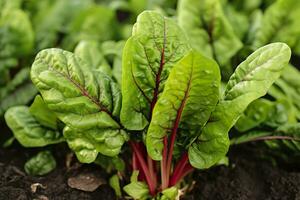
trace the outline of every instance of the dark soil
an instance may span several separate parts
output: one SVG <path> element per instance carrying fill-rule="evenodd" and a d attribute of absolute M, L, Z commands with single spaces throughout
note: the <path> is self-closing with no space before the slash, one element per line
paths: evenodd
<path fill-rule="evenodd" d="M 231 148 L 229 155 L 230 159 L 230 166 L 227 167 L 223 166 L 216 167 L 207 171 L 199 172 L 194 175 L 194 179 L 197 180 L 193 189 L 186 199 L 187 200 L 245 200 L 300 200 L 300 164 L 289 164 L 281 162 L 280 164 L 270 160 L 262 159 L 260 155 L 266 155 L 262 148 L 255 145 L 244 145 L 242 146 Z"/>
<path fill-rule="evenodd" d="M 76 175 L 80 171 L 91 171 L 98 174 L 105 179 L 108 179 L 107 175 L 99 167 L 86 165 L 78 166 L 74 165 L 75 169 L 65 167 L 65 160 L 62 155 L 56 155 L 58 166 L 55 171 L 44 177 L 34 177 L 26 175 L 23 169 L 24 163 L 33 155 L 39 151 L 37 149 L 28 151 L 27 149 L 18 148 L 14 147 L 9 149 L 0 149 L 0 200 L 30 200 L 34 199 L 41 200 L 77 200 L 112 199 L 116 199 L 113 191 L 107 184 L 101 185 L 95 192 L 85 192 L 70 188 L 67 184 L 68 177 Z M 35 183 L 39 183 L 46 187 L 44 188 L 38 187 L 34 194 L 31 190 L 31 185 Z M 55 152 L 65 152 L 64 149 L 55 149 Z"/>
<path fill-rule="evenodd" d="M 224 166 L 215 167 L 209 170 L 195 173 L 192 176 L 196 182 L 192 190 L 182 199 L 189 200 L 287 200 L 300 200 L 300 167 L 294 164 L 285 164 L 279 167 L 274 166 L 270 162 L 257 157 L 257 149 L 255 145 L 246 145 L 232 148 L 229 155 L 231 163 L 228 167 Z M 112 189 L 106 184 L 102 185 L 94 192 L 85 192 L 70 188 L 67 184 L 68 177 L 83 170 L 87 170 L 99 173 L 102 177 L 107 179 L 108 177 L 99 166 L 90 166 L 86 165 L 78 166 L 73 169 L 67 169 L 65 166 L 65 155 L 60 152 L 66 152 L 66 147 L 62 145 L 53 149 L 58 162 L 58 166 L 56 170 L 48 175 L 43 177 L 37 177 L 27 176 L 23 170 L 23 166 L 26 160 L 36 153 L 38 149 L 29 150 L 21 147 L 16 144 L 8 149 L 0 149 L 0 200 L 25 200 L 29 199 L 52 200 L 112 200 L 116 198 Z M 31 190 L 31 185 L 35 183 L 40 183 L 47 188 L 38 188 L 34 194 Z"/>

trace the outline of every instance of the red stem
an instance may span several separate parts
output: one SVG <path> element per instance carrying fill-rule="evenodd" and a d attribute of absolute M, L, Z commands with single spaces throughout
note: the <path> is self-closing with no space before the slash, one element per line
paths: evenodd
<path fill-rule="evenodd" d="M 172 186 L 176 184 L 176 181 L 175 181 L 178 177 L 186 165 L 187 163 L 188 157 L 187 153 L 184 153 L 181 158 L 177 163 L 173 171 L 173 173 L 170 180 L 170 185 Z"/>
<path fill-rule="evenodd" d="M 177 117 L 175 124 L 175 128 L 173 129 L 171 137 L 169 150 L 167 158 L 166 173 L 167 171 L 167 180 L 168 184 L 167 187 L 169 186 L 169 180 L 171 172 L 172 158 L 174 146 L 176 138 L 177 129 L 179 121 L 179 118 L 178 118 Z M 178 121 L 177 123 L 177 118 L 178 120 Z M 162 188 L 165 189 L 166 189 L 166 188 Z"/>
<path fill-rule="evenodd" d="M 161 163 L 161 174 L 162 190 L 163 190 L 167 188 L 169 183 L 168 182 L 169 177 L 168 176 L 166 169 L 167 169 L 166 164 L 167 166 L 167 161 L 168 145 L 168 141 L 167 141 L 168 139 L 166 135 L 163 140 L 164 146 L 163 151 L 163 155 Z"/>
<path fill-rule="evenodd" d="M 156 195 L 155 194 L 155 190 L 156 188 L 155 184 L 152 179 L 150 175 L 148 167 L 146 163 L 141 154 L 142 151 L 139 147 L 138 149 L 138 144 L 133 143 L 135 142 L 130 142 L 130 144 L 133 150 L 136 154 L 136 157 L 139 164 L 143 173 L 144 173 L 148 187 L 149 187 L 149 191 L 152 196 Z"/>
<path fill-rule="evenodd" d="M 156 188 L 157 182 L 157 175 L 156 175 L 154 166 L 155 164 L 154 162 L 148 154 L 147 155 L 147 162 L 149 169 L 150 175 L 152 178 L 152 180 Z"/>
<path fill-rule="evenodd" d="M 188 163 L 182 171 L 180 175 L 181 176 L 177 176 L 179 177 L 175 180 L 175 183 L 177 183 L 187 175 L 193 171 L 195 169 Z"/>
<path fill-rule="evenodd" d="M 136 159 L 136 155 L 135 152 L 132 152 L 132 167 L 133 171 L 138 170 L 138 164 Z"/>

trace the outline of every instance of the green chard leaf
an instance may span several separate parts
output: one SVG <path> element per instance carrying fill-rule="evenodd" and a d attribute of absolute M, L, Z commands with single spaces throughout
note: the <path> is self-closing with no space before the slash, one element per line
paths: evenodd
<path fill-rule="evenodd" d="M 151 112 L 160 94 L 163 90 L 164 85 L 170 71 L 174 64 L 182 58 L 187 53 L 190 48 L 183 32 L 177 25 L 174 20 L 167 18 L 156 12 L 152 11 L 145 11 L 139 15 L 136 24 L 134 25 L 132 37 L 127 42 L 123 50 L 122 87 L 123 100 L 122 101 L 121 120 L 125 127 L 131 130 L 141 130 L 145 128 L 149 122 L 151 117 Z"/>
<path fill-rule="evenodd" d="M 27 161 L 24 167 L 27 174 L 32 175 L 37 175 L 41 176 L 47 174 L 56 168 L 56 163 L 55 159 L 52 155 L 50 151 L 43 151 L 41 152 L 40 152 L 35 156 L 31 158 L 31 159 Z"/>
<path fill-rule="evenodd" d="M 217 105 L 215 110 L 213 111 L 207 124 L 206 124 L 197 140 L 193 143 L 189 149 L 189 160 L 194 167 L 202 169 L 204 168 L 208 168 L 216 163 L 225 155 L 228 150 L 229 145 L 228 132 L 236 122 L 247 107 L 251 102 L 266 94 L 269 88 L 280 75 L 283 69 L 289 61 L 291 54 L 290 48 L 285 43 L 274 43 L 265 46 L 259 49 L 252 54 L 243 62 L 238 66 L 235 72 L 231 77 L 228 83 L 223 97 Z"/>
<path fill-rule="evenodd" d="M 139 172 L 137 171 L 133 171 L 130 182 L 132 182 L 131 183 L 123 187 L 123 190 L 134 199 L 145 200 L 150 198 L 149 191 L 147 184 L 144 182 L 142 182 L 138 181 L 138 176 Z"/>
<path fill-rule="evenodd" d="M 114 189 L 115 193 L 119 199 L 122 195 L 122 190 L 121 192 L 120 182 L 118 174 L 116 174 L 112 176 L 109 180 L 109 185 Z"/>
<path fill-rule="evenodd" d="M 30 107 L 29 110 L 32 116 L 42 125 L 49 128 L 56 130 L 57 128 L 57 124 L 58 120 L 54 113 L 49 109 L 45 103 L 40 95 L 37 95 L 34 100 L 34 101 Z"/>
<path fill-rule="evenodd" d="M 245 111 L 240 117 L 236 124 L 235 123 L 235 128 L 240 132 L 244 132 L 249 130 L 260 125 L 262 123 L 267 119 L 268 119 L 269 113 L 273 110 L 274 106 L 274 103 L 266 99 L 261 98 L 254 101 L 249 105 Z"/>
<path fill-rule="evenodd" d="M 300 85 L 299 81 L 300 77 L 300 73 L 296 68 L 291 65 L 288 65 L 284 70 L 282 76 L 275 83 L 270 89 L 268 92 L 268 94 L 279 100 L 283 99 L 291 103 L 295 113 L 298 120 L 300 119 Z"/>
<path fill-rule="evenodd" d="M 298 37 L 294 37 L 300 35 L 300 30 L 299 28 L 300 24 L 299 20 L 300 14 L 300 2 L 297 0 L 277 0 L 265 11 L 261 21 L 260 28 L 256 32 L 256 36 L 253 41 L 252 48 L 255 49 L 272 42 L 284 42 L 288 44 L 292 49 L 296 45 L 298 41 Z"/>
<path fill-rule="evenodd" d="M 89 40 L 85 40 L 87 41 L 82 41 L 77 45 L 75 49 L 74 54 L 79 57 L 86 62 L 89 67 L 91 67 L 92 70 L 98 70 L 108 75 L 109 77 L 112 74 L 110 65 L 108 63 L 104 57 L 102 51 L 101 53 L 101 48 L 97 41 Z"/>
<path fill-rule="evenodd" d="M 168 135 L 175 135 L 190 139 L 194 139 L 205 124 L 209 118 L 211 113 L 214 109 L 219 99 L 220 72 L 217 64 L 211 59 L 207 58 L 196 52 L 191 51 L 174 66 L 170 73 L 169 77 L 166 82 L 164 90 L 154 108 L 151 122 L 148 129 L 146 141 L 147 151 L 154 160 L 162 160 L 163 138 Z"/>
<path fill-rule="evenodd" d="M 225 67 L 229 62 L 230 60 L 243 46 L 237 35 L 235 33 L 229 21 L 225 15 L 221 4 L 220 0 L 180 0 L 178 7 L 178 20 L 179 24 L 185 31 L 189 38 L 191 44 L 193 48 L 199 51 L 205 55 L 214 58 L 218 62 L 221 67 Z"/>
<path fill-rule="evenodd" d="M 119 116 L 121 105 L 121 94 L 117 84 L 113 82 L 111 78 L 100 72 L 92 71 L 90 67 L 82 60 L 69 52 L 57 49 L 48 49 L 42 51 L 38 54 L 32 67 L 31 74 L 32 81 L 36 85 L 49 109 L 53 111 L 58 118 L 67 126 L 64 130 L 64 134 L 70 147 L 74 150 L 81 161 L 86 162 L 92 162 L 96 157 L 98 152 L 108 156 L 114 156 L 119 153 L 122 145 L 127 139 L 126 134 L 119 120 Z M 85 158 L 86 153 L 93 155 Z"/>
<path fill-rule="evenodd" d="M 1 61 L 11 56 L 16 57 L 27 55 L 32 51 L 34 43 L 34 34 L 31 23 L 27 14 L 23 11 L 19 9 L 12 9 L 8 10 L 4 10 L 2 14 L 1 12 L 0 19 L 0 43 L 1 47 L 0 52 Z"/>
<path fill-rule="evenodd" d="M 64 39 L 62 46 L 68 49 L 72 49 L 76 44 L 82 40 L 87 40 L 92 39 L 101 42 L 111 39 L 116 35 L 115 27 L 116 23 L 115 11 L 110 8 L 99 5 L 94 5 L 82 11 L 77 15 L 72 20 L 68 28 L 69 35 Z"/>
<path fill-rule="evenodd" d="M 11 108 L 6 111 L 5 115 L 5 119 L 7 124 L 12 131 L 16 139 L 25 147 L 42 147 L 50 144 L 54 144 L 59 143 L 64 141 L 62 135 L 57 131 L 43 126 L 32 116 L 28 107 L 24 106 L 17 106 Z"/>
<path fill-rule="evenodd" d="M 30 68 L 25 68 L 21 69 L 6 85 L 0 88 L 0 115 L 2 116 L 6 110 L 10 107 L 20 105 L 24 105 L 28 103 L 33 99 L 37 92 L 37 91 L 33 84 L 29 82 L 30 78 L 29 77 L 30 72 Z"/>
<path fill-rule="evenodd" d="M 173 200 L 177 199 L 179 193 L 178 188 L 173 186 L 173 187 L 168 188 L 164 190 L 160 193 L 162 193 L 162 197 L 161 195 L 160 200 Z"/>

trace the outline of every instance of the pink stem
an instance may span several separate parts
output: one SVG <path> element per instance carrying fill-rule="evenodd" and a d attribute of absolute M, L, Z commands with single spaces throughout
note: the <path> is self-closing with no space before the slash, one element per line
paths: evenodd
<path fill-rule="evenodd" d="M 137 160 L 140 165 L 141 169 L 145 176 L 147 184 L 148 184 L 150 194 L 153 196 L 155 195 L 155 191 L 156 187 L 154 182 L 153 182 L 149 172 L 148 166 L 146 164 L 145 160 L 144 160 L 142 155 L 141 154 L 142 151 L 139 147 L 138 149 L 138 144 L 133 143 L 135 142 L 130 142 L 130 144 L 133 150 L 136 154 Z"/>
<path fill-rule="evenodd" d="M 166 135 L 163 140 L 164 146 L 163 151 L 163 155 L 161 163 L 161 174 L 162 190 L 163 190 L 167 188 L 168 188 L 168 174 L 166 170 L 167 170 L 167 159 L 168 145 L 167 141 L 168 139 Z"/>

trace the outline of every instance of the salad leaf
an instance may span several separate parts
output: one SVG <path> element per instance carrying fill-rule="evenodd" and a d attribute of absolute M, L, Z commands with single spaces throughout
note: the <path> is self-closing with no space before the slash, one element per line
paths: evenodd
<path fill-rule="evenodd" d="M 54 113 L 50 110 L 44 102 L 41 96 L 39 95 L 37 95 L 34 100 L 34 101 L 30 107 L 29 110 L 31 114 L 40 124 L 44 126 L 55 130 L 58 128 L 57 125 L 58 120 Z"/>
<path fill-rule="evenodd" d="M 100 72 L 93 72 L 87 64 L 72 53 L 58 49 L 50 49 L 42 51 L 38 54 L 32 67 L 31 74 L 32 80 L 37 87 L 49 109 L 53 111 L 59 119 L 67 125 L 64 131 L 64 135 L 71 149 L 75 151 L 80 161 L 85 162 L 91 162 L 95 160 L 98 152 L 108 156 L 114 156 L 119 153 L 122 145 L 127 139 L 126 133 L 123 129 L 123 127 L 119 120 L 119 116 L 121 105 L 121 94 L 117 85 L 111 78 Z"/>
<path fill-rule="evenodd" d="M 249 130 L 260 125 L 261 123 L 265 122 L 266 119 L 268 119 L 269 114 L 272 110 L 274 108 L 274 104 L 270 101 L 262 98 L 252 102 L 241 116 L 235 125 L 235 128 L 240 132 L 244 132 Z"/>
<path fill-rule="evenodd" d="M 273 43 L 258 49 L 243 62 L 238 66 L 235 72 L 231 77 L 227 85 L 223 98 L 219 101 L 208 122 L 202 130 L 201 134 L 189 149 L 189 160 L 194 167 L 203 169 L 211 166 L 220 160 L 228 150 L 229 144 L 227 133 L 236 122 L 247 107 L 251 102 L 266 94 L 269 88 L 280 75 L 284 67 L 289 61 L 291 54 L 290 48 L 285 43 Z"/>
<path fill-rule="evenodd" d="M 100 129 L 78 130 L 73 129 L 68 126 L 64 128 L 64 136 L 66 139 L 70 148 L 75 152 L 77 157 L 79 161 L 85 163 L 89 163 L 94 162 L 97 157 L 98 153 L 100 153 L 104 155 L 113 157 L 119 154 L 121 150 L 122 145 L 126 142 L 128 138 L 126 132 L 121 129 Z"/>
<path fill-rule="evenodd" d="M 103 53 L 101 52 L 101 48 L 97 41 L 90 40 L 88 41 L 81 41 L 76 47 L 74 53 L 76 55 L 86 62 L 89 67 L 91 67 L 92 70 L 98 70 L 108 75 L 109 77 L 112 74 L 110 65 L 108 63 L 104 57 Z"/>
<path fill-rule="evenodd" d="M 173 68 L 165 84 L 164 90 L 154 108 L 151 122 L 147 134 L 146 143 L 148 154 L 155 160 L 162 160 L 163 138 L 167 135 L 171 135 L 172 138 L 179 134 L 183 135 L 189 141 L 194 138 L 206 123 L 215 107 L 219 99 L 220 72 L 217 64 L 212 60 L 203 56 L 199 53 L 192 51 L 179 61 Z"/>
<path fill-rule="evenodd" d="M 193 48 L 199 51 L 205 55 L 215 59 L 219 64 L 222 67 L 226 66 L 231 58 L 242 48 L 242 44 L 238 37 L 235 33 L 232 27 L 224 13 L 220 0 L 180 0 L 178 7 L 178 22 L 180 26 L 184 29 L 189 38 L 191 44 Z"/>
<path fill-rule="evenodd" d="M 5 115 L 5 119 L 7 124 L 14 134 L 15 138 L 25 147 L 42 147 L 47 145 L 59 143 L 64 141 L 64 139 L 58 131 L 42 126 L 31 114 L 28 107 L 24 106 L 18 106 L 10 108 L 6 111 Z"/>
<path fill-rule="evenodd" d="M 37 175 L 41 176 L 47 174 L 56 168 L 56 163 L 55 159 L 52 155 L 50 151 L 43 151 L 41 152 L 40 152 L 35 156 L 31 158 L 31 159 L 27 161 L 24 167 L 27 174 L 35 176 Z"/>
<path fill-rule="evenodd" d="M 295 36 L 300 34 L 299 25 L 300 25 L 299 21 L 300 13 L 300 5 L 299 1 L 295 0 L 277 0 L 269 7 L 268 7 L 263 16 L 260 27 L 256 34 L 256 38 L 254 39 L 252 47 L 255 49 L 271 42 L 284 42 L 288 44 L 292 48 L 295 46 L 299 38 Z"/>
<path fill-rule="evenodd" d="M 138 176 L 139 172 L 137 171 L 133 171 L 131 178 L 131 183 L 122 188 L 128 194 L 135 199 L 145 200 L 149 198 L 149 190 L 147 185 L 146 184 L 146 183 L 138 181 Z"/>
<path fill-rule="evenodd" d="M 158 99 L 160 94 L 163 90 L 165 82 L 171 69 L 175 63 L 181 59 L 190 48 L 186 41 L 185 35 L 177 25 L 174 20 L 167 18 L 156 12 L 152 11 L 145 11 L 139 15 L 136 23 L 133 28 L 133 36 L 127 41 L 123 51 L 122 84 L 122 95 L 123 93 L 121 116 L 121 121 L 127 129 L 134 130 L 140 130 L 144 129 L 151 119 L 151 112 Z"/>

